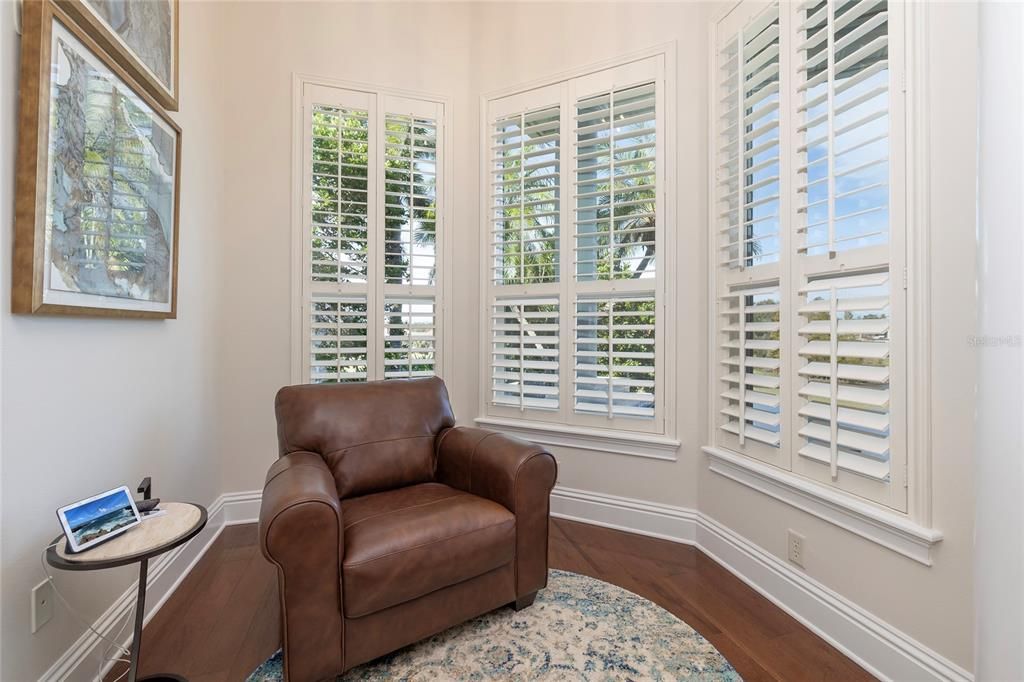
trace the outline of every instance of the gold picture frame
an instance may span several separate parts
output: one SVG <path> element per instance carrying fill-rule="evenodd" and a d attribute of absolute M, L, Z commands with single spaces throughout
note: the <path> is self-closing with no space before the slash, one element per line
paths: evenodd
<path fill-rule="evenodd" d="M 48 0 L 24 0 L 21 48 L 19 122 L 12 280 L 12 312 L 116 317 L 175 318 L 177 313 L 177 290 L 181 131 L 156 101 L 63 10 Z"/>

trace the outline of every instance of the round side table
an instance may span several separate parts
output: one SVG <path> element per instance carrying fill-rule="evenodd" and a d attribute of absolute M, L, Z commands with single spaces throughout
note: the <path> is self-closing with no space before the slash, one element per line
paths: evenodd
<path fill-rule="evenodd" d="M 149 560 L 183 544 L 194 537 L 206 526 L 207 510 L 201 504 L 164 502 L 159 507 L 166 512 L 159 516 L 144 519 L 138 526 L 104 543 L 78 553 L 68 553 L 66 539 L 62 534 L 52 542 L 46 553 L 46 560 L 52 567 L 63 570 L 81 571 L 98 570 L 136 563 L 140 564 L 138 589 L 128 682 L 136 682 L 140 656 Z M 143 677 L 148 682 L 187 682 L 184 677 L 168 674 Z"/>

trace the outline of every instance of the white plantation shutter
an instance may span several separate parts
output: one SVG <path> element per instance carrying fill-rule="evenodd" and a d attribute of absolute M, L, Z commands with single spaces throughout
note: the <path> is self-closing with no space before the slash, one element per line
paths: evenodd
<path fill-rule="evenodd" d="M 378 343 L 383 347 L 377 377 L 387 379 L 431 376 L 437 373 L 440 357 L 438 246 L 442 222 L 441 159 L 439 151 L 442 146 L 443 127 L 440 120 L 443 111 L 439 105 L 415 99 L 388 95 L 381 98 L 383 111 L 381 212 L 383 217 L 383 284 L 380 290 L 383 300 L 382 340 Z"/>
<path fill-rule="evenodd" d="M 558 298 L 553 298 L 499 300 L 492 308 L 491 325 L 491 374 L 493 403 L 524 409 L 528 408 L 555 410 L 559 408 L 559 362 L 560 326 Z"/>
<path fill-rule="evenodd" d="M 658 314 L 657 250 L 659 237 L 661 152 L 659 83 L 654 72 L 622 71 L 611 78 L 591 77 L 576 84 L 573 113 L 575 218 L 574 250 L 575 290 L 572 361 L 574 414 L 602 418 L 616 428 L 636 428 L 645 422 L 658 429 Z"/>
<path fill-rule="evenodd" d="M 495 284 L 533 284 L 558 281 L 560 224 L 560 108 L 555 106 L 503 117 L 494 123 L 492 135 L 492 226 L 491 233 L 494 262 L 491 277 Z"/>
<path fill-rule="evenodd" d="M 800 418 L 798 453 L 801 457 L 828 467 L 830 478 L 837 479 L 841 470 L 884 483 L 890 480 L 890 286 L 888 272 L 825 277 L 813 280 L 801 288 L 798 312 L 802 320 L 798 333 L 801 337 L 799 369 L 798 414 Z"/>
<path fill-rule="evenodd" d="M 303 350 L 295 365 L 300 379 L 313 382 L 358 381 L 434 375 L 440 364 L 439 246 L 443 235 L 443 194 L 442 190 L 443 106 L 436 102 L 306 83 L 303 87 L 302 126 L 302 244 L 302 308 L 299 331 Z"/>
<path fill-rule="evenodd" d="M 368 195 L 369 133 L 368 112 L 364 110 L 322 105 L 314 105 L 311 124 L 311 181 L 312 191 L 311 278 L 318 282 L 367 282 L 368 226 L 369 199 Z"/>
<path fill-rule="evenodd" d="M 654 277 L 655 273 L 656 179 L 656 87 L 653 82 L 634 86 L 580 99 L 576 104 L 575 124 L 576 276 L 579 281 Z"/>
<path fill-rule="evenodd" d="M 889 236 L 889 66 L 887 2 L 874 0 L 831 2 L 805 2 L 798 11 L 797 52 L 798 107 L 796 125 L 798 152 L 797 172 L 799 252 L 810 255 L 827 254 L 887 243 Z"/>
<path fill-rule="evenodd" d="M 903 172 L 896 150 L 902 138 L 892 119 L 903 111 L 893 94 L 893 53 L 890 48 L 890 5 L 878 0 L 817 1 L 797 5 L 793 11 L 794 107 L 791 127 L 795 149 L 792 274 L 795 337 L 792 358 L 794 471 L 890 506 L 906 508 L 904 425 L 896 420 L 906 414 L 899 402 L 905 377 L 893 339 L 905 344 L 902 287 L 897 300 L 890 272 L 903 269 L 904 245 L 894 231 L 903 229 L 902 198 L 893 192 L 892 174 Z"/>
<path fill-rule="evenodd" d="M 719 46 L 717 60 L 717 124 L 716 205 L 712 226 L 718 290 L 715 357 L 718 439 L 726 447 L 777 465 L 788 465 L 789 455 L 786 440 L 788 431 L 783 346 L 784 313 L 781 265 L 785 262 L 783 224 L 782 102 L 785 79 L 782 71 L 782 23 L 777 2 L 759 8 Z"/>
<path fill-rule="evenodd" d="M 384 255 L 385 259 L 384 274 L 385 282 L 399 284 L 428 285 L 433 283 L 436 275 L 436 258 L 435 239 L 437 203 L 436 198 L 437 164 L 437 124 L 433 119 L 390 113 L 385 116 L 384 171 L 384 218 L 385 224 Z"/>
<path fill-rule="evenodd" d="M 752 450 L 756 455 L 756 443 L 779 449 L 781 442 L 781 353 L 780 290 L 777 285 L 766 287 L 737 287 L 720 297 L 719 316 L 722 355 L 719 387 L 724 404 L 720 411 L 720 429 L 736 437 L 734 448 L 741 450 Z"/>
<path fill-rule="evenodd" d="M 659 398 L 666 382 L 660 376 L 664 317 L 663 285 L 657 275 L 656 260 L 662 236 L 664 165 L 664 55 L 657 55 L 488 101 L 484 118 L 487 207 L 487 316 L 489 320 L 485 393 L 488 416 L 558 423 L 577 427 L 665 434 L 667 429 Z"/>
<path fill-rule="evenodd" d="M 489 197 L 488 212 L 488 336 L 484 353 L 489 366 L 485 371 L 487 411 L 503 416 L 558 421 L 563 413 L 562 387 L 564 310 L 560 269 L 564 224 L 562 146 L 564 119 L 560 87 L 553 86 L 518 95 L 488 106 L 485 140 L 488 172 L 483 181 Z"/>
<path fill-rule="evenodd" d="M 359 381 L 366 381 L 368 374 L 369 364 L 367 304 L 365 298 L 346 298 L 326 296 L 314 296 L 309 314 L 309 343 L 308 347 L 310 372 L 307 380 L 313 383 Z"/>
<path fill-rule="evenodd" d="M 653 418 L 655 399 L 655 302 L 653 297 L 603 299 L 587 297 L 577 300 L 574 329 L 574 405 L 577 412 L 606 415 L 609 419 L 617 417 Z"/>
<path fill-rule="evenodd" d="M 779 261 L 781 248 L 779 231 L 781 207 L 780 120 L 780 29 L 778 5 L 766 10 L 719 52 L 718 87 L 720 107 L 725 112 L 718 117 L 718 236 L 718 263 L 732 268 L 754 266 Z"/>
<path fill-rule="evenodd" d="M 435 306 L 433 299 L 405 298 L 385 298 L 383 348 L 384 378 L 414 378 L 434 375 L 436 344 Z"/>
<path fill-rule="evenodd" d="M 716 207 L 711 226 L 717 265 L 716 365 L 717 443 L 859 496 L 901 510 L 906 510 L 906 296 L 905 289 L 906 237 L 904 93 L 893 85 L 903 67 L 902 47 L 890 30 L 903 25 L 903 7 L 880 0 L 821 0 L 769 4 L 747 0 L 719 24 L 716 39 Z"/>

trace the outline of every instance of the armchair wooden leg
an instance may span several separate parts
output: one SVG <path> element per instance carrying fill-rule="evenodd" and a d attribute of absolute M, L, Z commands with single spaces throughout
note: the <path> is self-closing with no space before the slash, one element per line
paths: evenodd
<path fill-rule="evenodd" d="M 518 597 L 512 605 L 515 610 L 518 611 L 522 610 L 532 605 L 537 595 L 537 591 Z"/>

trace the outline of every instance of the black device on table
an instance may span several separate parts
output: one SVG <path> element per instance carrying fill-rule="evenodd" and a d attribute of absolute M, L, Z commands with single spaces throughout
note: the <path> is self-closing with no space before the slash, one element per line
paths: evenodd
<path fill-rule="evenodd" d="M 140 483 L 137 489 L 138 493 L 143 494 L 143 500 L 135 502 L 139 512 L 144 515 L 156 509 L 160 501 L 160 498 L 151 498 L 151 477 L 146 476 Z"/>

